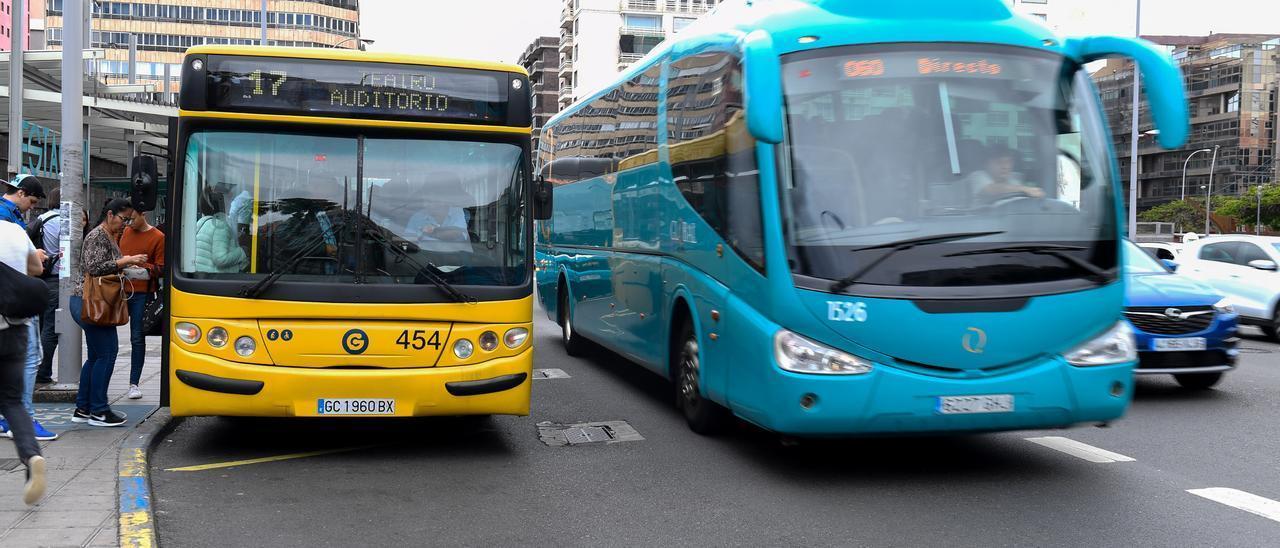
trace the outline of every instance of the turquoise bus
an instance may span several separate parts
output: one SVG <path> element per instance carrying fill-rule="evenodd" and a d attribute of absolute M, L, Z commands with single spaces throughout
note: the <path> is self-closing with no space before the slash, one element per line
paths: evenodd
<path fill-rule="evenodd" d="M 1162 146 L 1178 146 L 1189 132 L 1180 71 L 1165 54 L 1137 38 L 1061 38 L 1032 19 L 1013 14 L 1002 0 L 869 2 L 858 0 L 774 0 L 730 2 L 651 51 L 609 86 L 583 98 L 547 122 L 536 154 L 540 188 L 552 188 L 552 218 L 537 225 L 536 282 L 540 303 L 560 326 L 568 354 L 579 354 L 590 340 L 673 380 L 676 405 L 698 433 L 712 433 L 734 416 L 780 434 L 819 436 L 1040 429 L 1109 421 L 1122 416 L 1131 398 L 1136 357 L 1132 335 L 1122 318 L 1122 179 L 1086 63 L 1113 55 L 1137 60 Z"/>

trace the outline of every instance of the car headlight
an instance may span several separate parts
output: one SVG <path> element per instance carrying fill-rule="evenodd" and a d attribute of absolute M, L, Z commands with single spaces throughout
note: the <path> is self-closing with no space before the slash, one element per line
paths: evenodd
<path fill-rule="evenodd" d="M 1102 334 L 1084 343 L 1062 356 L 1071 364 L 1077 366 L 1092 366 L 1109 365 L 1133 361 L 1137 360 L 1136 344 L 1133 335 L 1132 329 L 1126 321 L 1120 321 Z"/>
<path fill-rule="evenodd" d="M 1235 314 L 1236 312 L 1230 298 L 1224 297 L 1213 305 L 1215 311 L 1221 314 Z"/>
<path fill-rule="evenodd" d="M 788 371 L 813 374 L 864 374 L 870 372 L 874 365 L 869 361 L 815 342 L 787 330 L 779 330 L 774 339 L 775 358 L 780 367 Z"/>

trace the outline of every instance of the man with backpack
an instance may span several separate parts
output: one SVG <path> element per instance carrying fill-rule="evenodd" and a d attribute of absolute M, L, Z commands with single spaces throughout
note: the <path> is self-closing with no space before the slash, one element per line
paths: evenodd
<path fill-rule="evenodd" d="M 34 504 L 42 497 L 46 487 L 46 462 L 41 455 L 35 432 L 36 424 L 23 401 L 30 397 L 30 388 L 24 378 L 25 369 L 30 360 L 29 341 L 38 344 L 38 339 L 33 339 L 29 327 L 45 304 L 40 297 L 40 281 L 32 277 L 41 274 L 43 269 L 44 253 L 31 243 L 20 226 L 12 222 L 0 221 L 0 411 L 12 429 L 6 431 L 14 440 L 16 450 L 21 461 L 26 467 L 27 479 L 25 483 L 23 501 L 29 505 Z"/>
<path fill-rule="evenodd" d="M 38 269 L 33 270 L 35 275 L 43 274 L 43 264 L 47 257 L 44 251 L 36 249 L 25 230 L 26 226 L 23 216 L 41 199 L 45 198 L 43 187 L 35 177 L 23 173 L 6 182 L 6 192 L 0 203 L 0 224 L 6 225 L 6 232 L 12 234 L 16 227 L 21 243 L 9 242 L 11 251 L 17 255 L 16 246 L 26 244 L 23 250 L 30 248 L 38 253 L 41 263 Z M 23 385 L 20 389 L 22 403 L 27 415 L 31 418 L 37 440 L 45 441 L 57 439 L 57 434 L 50 431 L 34 420 L 34 410 L 32 399 L 38 370 L 42 355 L 40 348 L 40 324 L 38 315 L 42 309 L 20 324 L 19 331 L 25 331 L 28 339 L 24 345 L 26 361 L 23 371 Z M 12 437 L 16 434 L 9 429 L 13 425 L 7 418 L 0 421 L 0 436 Z M 38 292 L 30 297 L 38 297 Z"/>
<path fill-rule="evenodd" d="M 54 382 L 52 375 L 52 361 L 56 353 L 59 337 L 55 327 L 56 312 L 59 305 L 59 268 L 61 259 L 60 244 L 62 225 L 61 211 L 57 208 L 57 190 L 50 192 L 49 205 L 56 206 L 38 217 L 28 226 L 28 233 L 35 247 L 44 251 L 48 257 L 44 264 L 44 272 L 41 278 L 46 284 L 48 300 L 45 310 L 40 314 L 40 336 L 43 353 L 36 377 L 36 385 L 50 384 Z"/>

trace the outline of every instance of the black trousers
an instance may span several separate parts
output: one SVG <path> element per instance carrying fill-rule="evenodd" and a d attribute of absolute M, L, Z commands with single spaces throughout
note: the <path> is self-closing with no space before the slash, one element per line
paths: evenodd
<path fill-rule="evenodd" d="M 47 285 L 48 302 L 45 310 L 40 316 L 42 347 L 43 352 L 42 361 L 37 372 L 37 382 L 52 382 L 52 363 L 57 347 L 59 336 L 55 330 L 55 317 L 59 302 L 59 280 L 56 276 L 43 279 Z"/>
<path fill-rule="evenodd" d="M 22 403 L 22 393 L 24 389 L 24 373 L 28 340 L 28 328 L 24 325 L 14 325 L 0 331 L 0 412 L 6 420 L 12 432 L 15 446 L 19 457 L 24 464 L 33 456 L 40 455 L 39 445 L 35 437 L 33 421 L 26 411 Z"/>

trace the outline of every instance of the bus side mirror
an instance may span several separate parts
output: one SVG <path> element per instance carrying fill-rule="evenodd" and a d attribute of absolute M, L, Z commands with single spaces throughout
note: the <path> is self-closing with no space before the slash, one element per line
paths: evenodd
<path fill-rule="evenodd" d="M 782 74 L 780 60 L 774 49 L 771 36 L 763 30 L 756 30 L 747 35 L 743 40 L 744 58 L 744 103 L 746 111 L 748 130 L 756 140 L 771 144 L 782 143 L 784 132 L 782 84 Z"/>
<path fill-rule="evenodd" d="M 152 211 L 156 208 L 157 192 L 158 170 L 156 159 L 152 156 L 137 156 L 132 159 L 131 166 L 131 177 L 130 200 L 134 209 L 140 212 Z"/>
<path fill-rule="evenodd" d="M 534 220 L 548 220 L 552 218 L 553 195 L 551 183 L 541 177 L 537 177 L 534 185 L 533 200 Z"/>
<path fill-rule="evenodd" d="M 1065 53 L 1078 59 L 1084 63 L 1115 56 L 1128 57 L 1134 61 L 1141 72 L 1142 87 L 1146 94 L 1153 118 L 1159 131 L 1158 140 L 1165 149 L 1179 148 L 1186 140 L 1189 132 L 1189 112 L 1187 100 L 1185 96 L 1182 72 L 1169 55 L 1144 40 L 1126 37 L 1097 36 L 1067 39 L 1064 44 Z"/>

